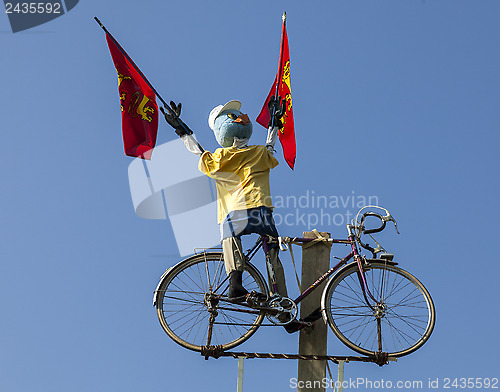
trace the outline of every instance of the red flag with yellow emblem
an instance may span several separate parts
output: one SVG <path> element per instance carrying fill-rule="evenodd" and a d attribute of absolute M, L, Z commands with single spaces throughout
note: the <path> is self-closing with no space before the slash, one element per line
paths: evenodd
<path fill-rule="evenodd" d="M 286 18 L 284 14 L 283 21 L 280 56 L 278 73 L 268 96 L 256 121 L 267 129 L 271 116 L 268 105 L 269 101 L 274 94 L 275 97 L 279 96 L 286 101 L 286 111 L 282 118 L 283 127 L 279 132 L 279 139 L 282 146 L 285 159 L 288 164 L 293 170 L 296 156 L 296 148 L 294 127 L 290 77 L 290 60 L 287 33 L 286 29 Z"/>
<path fill-rule="evenodd" d="M 121 104 L 122 120 L 122 129 L 125 153 L 126 155 L 134 157 L 139 157 L 143 159 L 151 159 L 152 150 L 155 146 L 157 136 L 158 122 L 158 107 L 156 103 L 156 96 L 149 84 L 142 73 L 132 60 L 110 34 L 106 32 L 106 38 L 111 55 L 118 74 L 118 87 Z"/>

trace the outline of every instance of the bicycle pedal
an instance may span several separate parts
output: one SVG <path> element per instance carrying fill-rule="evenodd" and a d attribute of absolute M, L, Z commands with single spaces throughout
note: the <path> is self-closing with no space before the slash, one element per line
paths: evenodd
<path fill-rule="evenodd" d="M 227 300 L 228 302 L 237 303 L 242 303 L 246 301 L 248 294 L 242 296 L 229 298 L 228 296 Z"/>
<path fill-rule="evenodd" d="M 265 294 L 259 292 L 253 291 L 252 291 L 246 296 L 249 297 L 250 297 L 258 299 L 262 301 L 266 301 L 268 298 L 269 297 Z"/>
<path fill-rule="evenodd" d="M 248 305 L 252 307 L 260 307 L 264 306 L 268 298 L 266 294 L 264 294 L 254 291 L 253 291 L 248 294 L 247 294 L 245 299 Z"/>

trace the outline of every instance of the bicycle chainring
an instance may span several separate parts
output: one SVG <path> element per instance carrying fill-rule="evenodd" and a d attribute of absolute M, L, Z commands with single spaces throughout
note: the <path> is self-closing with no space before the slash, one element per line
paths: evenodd
<path fill-rule="evenodd" d="M 276 325 L 281 326 L 287 325 L 297 318 L 298 312 L 298 308 L 296 303 L 292 299 L 285 297 L 279 296 L 275 298 L 271 298 L 267 305 L 268 307 L 276 309 L 277 313 L 273 314 L 267 313 L 266 316 L 270 322 Z"/>

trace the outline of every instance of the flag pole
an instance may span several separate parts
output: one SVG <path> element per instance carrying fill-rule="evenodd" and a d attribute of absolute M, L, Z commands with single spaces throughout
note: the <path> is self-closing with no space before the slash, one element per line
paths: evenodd
<path fill-rule="evenodd" d="M 134 68 L 140 75 L 155 94 L 163 104 L 165 106 L 169 109 L 172 110 L 169 106 L 163 99 L 142 72 L 130 57 L 123 49 L 113 36 L 106 28 L 97 17 L 94 17 L 95 20 L 99 25 L 112 40 L 117 47 L 123 55 L 124 55 Z"/>
<path fill-rule="evenodd" d="M 277 103 L 279 89 L 282 77 L 283 68 L 282 63 L 283 52 L 284 42 L 284 36 L 286 25 L 286 13 L 284 10 L 282 17 L 282 21 L 283 21 L 281 38 L 280 49 L 280 54 L 278 66 L 276 89 L 274 97 L 275 99 L 271 116 L 271 129 L 275 128 L 274 127 L 274 117 L 277 109 L 277 104 L 279 105 L 281 103 Z"/>
<path fill-rule="evenodd" d="M 174 119 L 178 119 L 179 117 L 166 102 L 152 85 L 146 77 L 130 57 L 116 40 L 113 36 L 106 28 L 97 17 L 94 17 L 95 20 L 104 31 L 112 40 L 116 46 L 124 56 L 131 64 L 155 94 L 169 112 L 174 118 Z M 183 122 L 179 120 L 179 123 L 183 128 L 188 135 L 190 133 Z M 160 106 L 160 110 L 164 113 L 164 112 Z M 198 142 L 198 146 L 201 147 Z"/>

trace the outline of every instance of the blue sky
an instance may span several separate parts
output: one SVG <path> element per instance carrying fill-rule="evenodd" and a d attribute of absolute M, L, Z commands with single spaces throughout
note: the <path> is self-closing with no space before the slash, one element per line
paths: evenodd
<path fill-rule="evenodd" d="M 376 380 L 421 380 L 468 377 L 498 378 L 499 266 L 496 257 L 499 139 L 500 68 L 498 19 L 500 3 L 492 0 L 322 1 L 183 2 L 82 0 L 69 14 L 38 27 L 13 35 L 6 15 L 0 16 L 1 61 L 0 129 L 4 139 L 1 202 L 0 391 L 69 391 L 205 390 L 230 391 L 236 389 L 236 360 L 208 360 L 177 345 L 162 331 L 150 302 L 162 272 L 180 259 L 169 222 L 140 219 L 133 210 L 126 169 L 132 160 L 123 154 L 116 75 L 103 33 L 92 18 L 97 15 L 138 64 L 165 99 L 183 102 L 183 119 L 195 131 L 203 147 L 212 150 L 218 147 L 206 120 L 212 107 L 238 98 L 251 119 L 255 119 L 274 79 L 277 66 L 282 12 L 287 10 L 297 151 L 296 170 L 290 171 L 279 152 L 280 165 L 271 174 L 272 195 L 373 196 L 398 219 L 401 236 L 387 230 L 382 244 L 395 253 L 401 266 L 419 277 L 432 294 L 437 310 L 437 323 L 430 341 L 417 352 L 385 367 L 354 363 L 346 365 L 346 377 Z M 244 390 L 262 388 L 286 391 L 297 370 L 296 361 L 246 360 Z M 279 329 L 263 328 L 239 349 L 248 351 L 297 352 L 298 338 Z M 328 342 L 330 354 L 354 355 L 331 334 Z M 277 227 L 283 235 L 296 235 L 313 228 L 295 224 Z M 344 225 L 315 226 L 339 239 L 346 234 Z M 177 138 L 162 120 L 159 130 L 158 144 Z M 276 212 L 318 214 L 318 209 L 309 205 L 297 212 L 290 206 Z M 256 124 L 252 143 L 264 143 L 266 131 Z M 348 206 L 330 212 L 344 215 L 358 210 Z M 290 288 L 294 285 L 290 260 L 286 258 Z M 332 253 L 343 256 L 342 246 Z"/>

